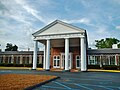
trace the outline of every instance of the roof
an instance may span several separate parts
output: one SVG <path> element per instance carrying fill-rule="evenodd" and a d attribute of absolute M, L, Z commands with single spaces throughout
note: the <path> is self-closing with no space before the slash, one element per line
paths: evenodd
<path fill-rule="evenodd" d="M 73 29 L 77 30 L 81 32 L 85 32 L 85 29 L 80 28 L 67 23 L 63 22 L 59 20 L 56 20 L 54 21 L 41 29 L 31 35 L 35 36 L 34 37 L 46 30 L 50 28 L 58 23 Z"/>
<path fill-rule="evenodd" d="M 120 54 L 120 49 L 114 49 L 110 48 L 108 49 L 88 49 L 88 55 L 93 55 L 91 54 L 95 55 L 93 54 L 99 54 L 97 55 L 102 54 Z"/>
<path fill-rule="evenodd" d="M 33 54 L 33 51 L 7 51 L 3 52 L 0 52 L 0 55 L 28 55 Z M 43 51 L 38 51 L 38 55 L 39 54 L 43 55 Z"/>

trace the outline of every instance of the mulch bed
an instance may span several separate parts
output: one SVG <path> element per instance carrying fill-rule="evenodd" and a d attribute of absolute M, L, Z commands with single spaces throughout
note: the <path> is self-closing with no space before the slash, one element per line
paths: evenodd
<path fill-rule="evenodd" d="M 51 79 L 56 78 L 56 76 L 41 75 L 26 74 L 0 74 L 0 90 L 22 90 L 28 87 L 33 86 L 40 83 L 44 82 Z"/>

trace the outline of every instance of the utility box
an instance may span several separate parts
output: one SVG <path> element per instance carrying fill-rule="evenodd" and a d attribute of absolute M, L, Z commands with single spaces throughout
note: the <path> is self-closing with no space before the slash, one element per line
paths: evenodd
<path fill-rule="evenodd" d="M 112 47 L 112 49 L 118 49 L 118 45 L 117 44 L 113 44 Z"/>

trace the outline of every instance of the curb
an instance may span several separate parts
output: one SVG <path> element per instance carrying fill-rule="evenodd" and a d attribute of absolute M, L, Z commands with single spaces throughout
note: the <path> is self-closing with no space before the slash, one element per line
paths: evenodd
<path fill-rule="evenodd" d="M 88 72 L 107 72 L 116 73 L 120 73 L 120 71 L 114 70 L 88 70 Z"/>
<path fill-rule="evenodd" d="M 36 85 L 25 88 L 24 90 L 31 90 L 41 86 L 45 84 L 55 80 L 61 77 L 57 77 L 52 79 L 51 79 L 41 83 L 37 84 Z"/>

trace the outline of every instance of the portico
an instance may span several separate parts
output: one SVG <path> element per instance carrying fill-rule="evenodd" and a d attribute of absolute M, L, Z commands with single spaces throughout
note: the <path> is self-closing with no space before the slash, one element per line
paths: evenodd
<path fill-rule="evenodd" d="M 87 39 L 87 35 L 85 30 L 63 22 L 58 20 L 56 20 L 33 34 L 34 38 L 34 48 L 33 65 L 33 69 L 36 69 L 37 59 L 37 54 L 38 42 L 44 44 L 44 58 L 43 69 L 48 70 L 50 70 L 50 68 L 56 68 L 65 69 L 63 70 L 68 71 L 73 68 L 78 68 L 82 71 L 87 71 L 86 62 L 86 57 Z M 78 55 L 79 57 L 79 58 L 77 57 Z"/>

